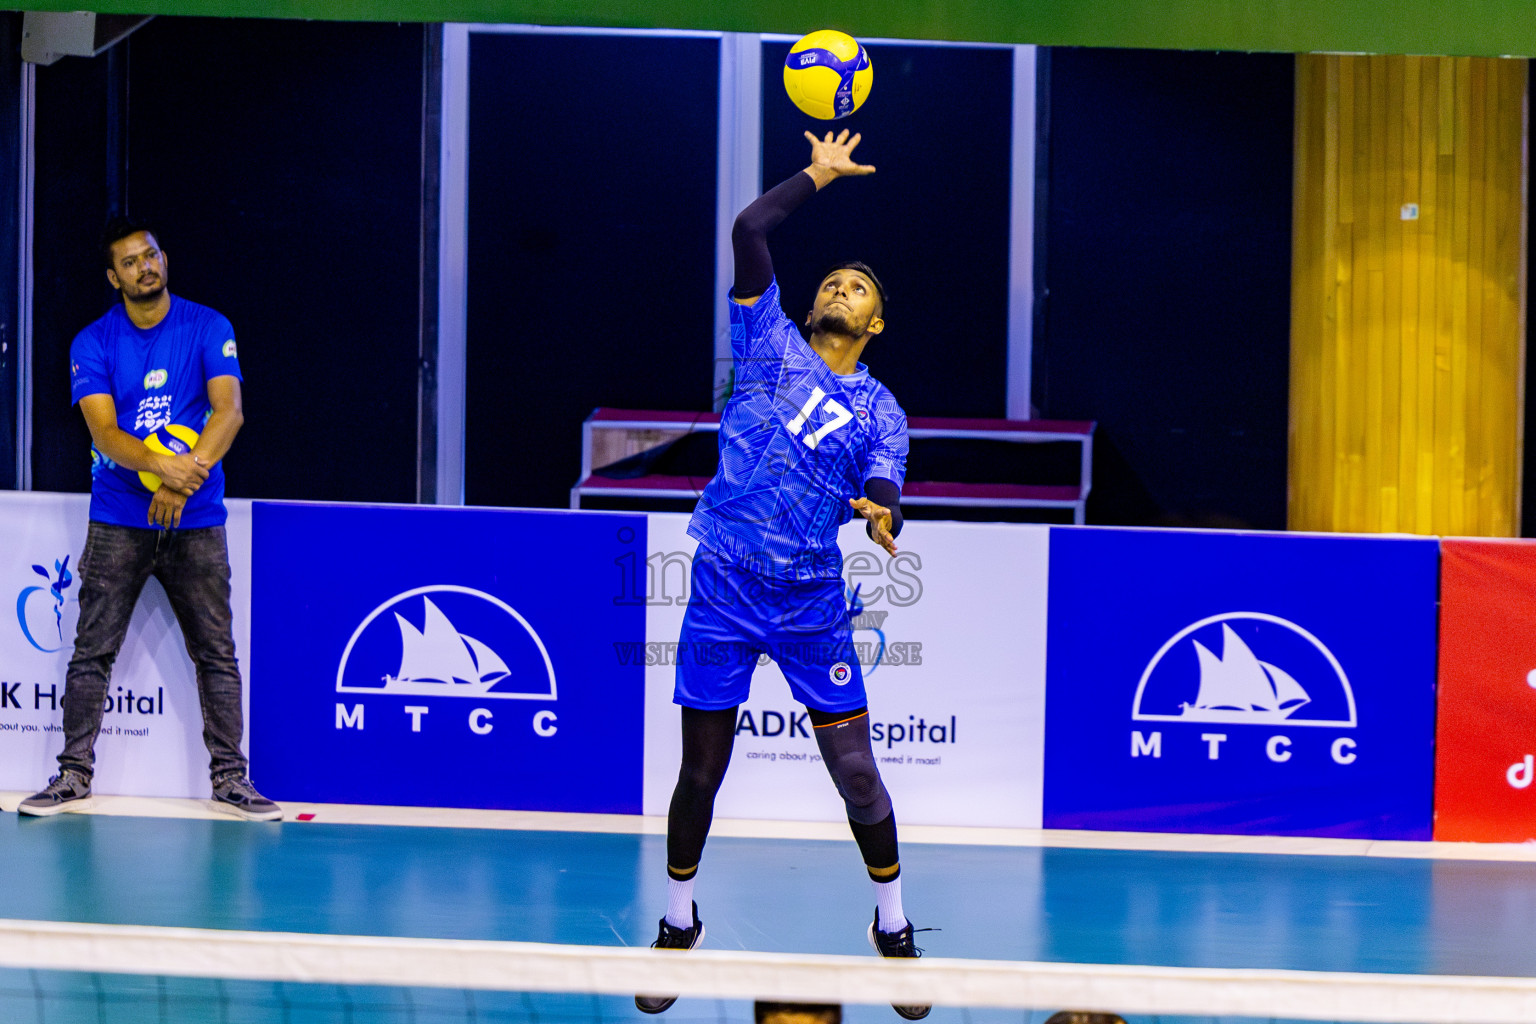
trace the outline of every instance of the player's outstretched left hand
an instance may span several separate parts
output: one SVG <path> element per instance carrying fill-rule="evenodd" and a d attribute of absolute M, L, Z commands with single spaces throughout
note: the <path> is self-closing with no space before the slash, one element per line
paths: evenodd
<path fill-rule="evenodd" d="M 890 509 L 866 498 L 849 499 L 850 506 L 869 522 L 869 531 L 873 540 L 880 545 L 890 554 L 895 555 L 898 549 L 895 544 L 894 537 L 890 531 L 893 522 Z"/>

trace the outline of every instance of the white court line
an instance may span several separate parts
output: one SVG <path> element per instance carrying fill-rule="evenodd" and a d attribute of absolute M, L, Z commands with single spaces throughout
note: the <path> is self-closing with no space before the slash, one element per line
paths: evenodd
<path fill-rule="evenodd" d="M 964 827 L 900 824 L 903 843 L 1218 853 L 1388 857 L 1392 858 L 1536 862 L 1536 843 L 1423 842 L 1290 837 Z M 665 835 L 665 817 L 655 816 L 299 803 L 282 804 L 289 823 L 341 824 Z M 715 819 L 711 836 L 805 840 L 846 840 L 850 836 L 845 822 L 798 822 L 739 819 Z M 93 815 L 229 820 L 205 800 L 97 795 Z M 12 812 L 27 793 L 0 791 L 0 812 Z"/>
<path fill-rule="evenodd" d="M 313 983 L 628 995 L 640 991 L 693 996 L 857 1003 L 934 1003 L 965 1007 L 1049 1008 L 1067 1006 L 1099 1012 L 1271 1017 L 1279 1006 L 1287 1018 L 1404 1024 L 1525 1024 L 1536 1019 L 1536 979 L 1042 963 L 932 958 L 899 962 L 862 957 L 699 950 L 684 956 L 650 949 L 463 940 L 437 940 L 0 920 L 0 964 L 23 968 Z"/>

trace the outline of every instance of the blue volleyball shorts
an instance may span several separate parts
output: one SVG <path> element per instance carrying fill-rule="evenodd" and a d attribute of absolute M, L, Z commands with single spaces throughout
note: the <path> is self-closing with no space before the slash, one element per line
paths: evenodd
<path fill-rule="evenodd" d="M 744 703 L 749 694 L 752 674 L 764 653 L 778 664 L 796 699 L 810 708 L 830 712 L 853 710 L 867 705 L 862 673 L 853 643 L 842 579 L 794 581 L 763 577 L 700 546 L 693 560 L 691 591 L 679 639 L 674 696 L 674 703 L 702 710 L 720 710 Z"/>

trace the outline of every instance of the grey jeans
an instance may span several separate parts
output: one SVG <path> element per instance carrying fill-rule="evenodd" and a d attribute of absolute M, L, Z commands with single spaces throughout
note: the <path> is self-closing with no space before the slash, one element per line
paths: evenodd
<path fill-rule="evenodd" d="M 63 710 L 65 746 L 58 759 L 62 767 L 92 776 L 94 761 L 94 745 L 102 724 L 112 667 L 123 643 L 133 610 L 148 578 L 153 574 L 164 587 L 194 663 L 212 778 L 247 772 L 247 760 L 239 748 L 243 730 L 242 689 L 233 640 L 227 544 L 224 526 L 172 530 L 132 528 L 92 521 L 80 565 L 79 617 L 73 655 L 66 676 Z"/>

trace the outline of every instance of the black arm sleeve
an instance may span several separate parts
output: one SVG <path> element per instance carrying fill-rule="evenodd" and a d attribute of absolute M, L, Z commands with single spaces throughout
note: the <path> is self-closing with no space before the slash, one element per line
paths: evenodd
<path fill-rule="evenodd" d="M 865 495 L 872 501 L 891 510 L 892 523 L 890 531 L 893 537 L 899 535 L 903 524 L 903 519 L 900 507 L 900 491 L 894 482 L 883 478 L 871 478 L 864 483 Z M 866 523 L 866 532 L 872 534 L 872 523 Z"/>
<path fill-rule="evenodd" d="M 744 209 L 737 217 L 732 232 L 735 272 L 735 279 L 732 294 L 740 300 L 763 294 L 773 281 L 773 269 L 767 242 L 767 232 L 776 226 L 816 191 L 815 181 L 803 170 L 765 193 Z"/>

